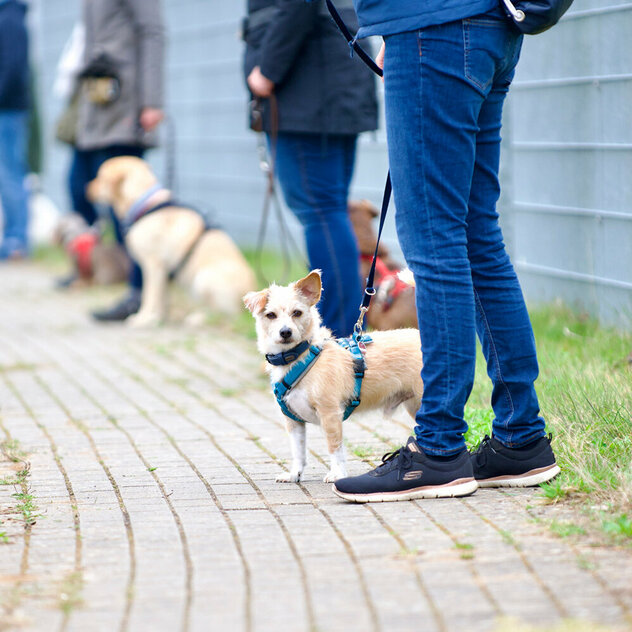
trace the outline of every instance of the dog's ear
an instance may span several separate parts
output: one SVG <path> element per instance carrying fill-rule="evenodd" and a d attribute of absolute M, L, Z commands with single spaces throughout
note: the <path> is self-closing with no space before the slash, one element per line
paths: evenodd
<path fill-rule="evenodd" d="M 246 294 L 243 298 L 244 303 L 246 307 L 253 315 L 257 315 L 264 309 L 268 299 L 268 288 L 257 292 L 253 291 Z"/>
<path fill-rule="evenodd" d="M 320 299 L 322 289 L 321 276 L 321 270 L 313 270 L 305 277 L 296 282 L 294 285 L 297 291 L 305 297 L 310 305 L 311 306 L 315 305 Z"/>

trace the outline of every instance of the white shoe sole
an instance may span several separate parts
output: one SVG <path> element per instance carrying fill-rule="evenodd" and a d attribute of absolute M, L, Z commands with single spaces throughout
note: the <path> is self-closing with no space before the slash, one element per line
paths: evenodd
<path fill-rule="evenodd" d="M 465 496 L 474 493 L 478 487 L 477 481 L 473 479 L 460 479 L 444 485 L 418 488 L 397 492 L 385 492 L 366 494 L 355 494 L 345 493 L 337 490 L 335 484 L 332 487 L 333 492 L 338 496 L 348 501 L 357 503 L 402 501 L 406 500 L 440 498 L 449 497 Z"/>
<path fill-rule="evenodd" d="M 477 481 L 479 487 L 484 488 L 511 487 L 524 487 L 535 486 L 550 480 L 559 474 L 561 470 L 557 464 L 553 464 L 544 468 L 538 468 L 517 476 L 502 476 L 485 479 Z"/>

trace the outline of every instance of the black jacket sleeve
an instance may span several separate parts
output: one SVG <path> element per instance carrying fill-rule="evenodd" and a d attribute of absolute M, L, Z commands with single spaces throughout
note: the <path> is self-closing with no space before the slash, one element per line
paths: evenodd
<path fill-rule="evenodd" d="M 276 5 L 279 9 L 279 13 L 268 27 L 260 51 L 260 59 L 259 64 L 262 74 L 276 84 L 281 83 L 293 64 L 299 52 L 304 41 L 316 24 L 318 9 L 318 3 L 307 3 L 303 0 L 277 0 Z"/>

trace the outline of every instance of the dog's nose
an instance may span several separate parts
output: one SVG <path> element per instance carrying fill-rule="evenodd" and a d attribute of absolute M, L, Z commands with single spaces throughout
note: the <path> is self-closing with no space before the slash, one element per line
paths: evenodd
<path fill-rule="evenodd" d="M 292 337 L 292 330 L 288 327 L 283 327 L 279 332 L 279 334 L 283 340 L 286 340 Z"/>

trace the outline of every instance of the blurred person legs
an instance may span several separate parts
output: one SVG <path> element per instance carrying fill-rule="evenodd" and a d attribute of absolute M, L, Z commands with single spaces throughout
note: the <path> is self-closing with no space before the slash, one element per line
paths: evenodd
<path fill-rule="evenodd" d="M 0 110 L 0 196 L 4 218 L 3 240 L 0 246 L 0 259 L 22 258 L 28 255 L 28 239 L 27 235 L 28 217 L 28 197 L 25 185 L 25 179 L 27 171 L 26 162 L 28 119 L 28 112 L 23 110 Z"/>
<path fill-rule="evenodd" d="M 362 289 L 359 268 L 359 251 L 347 210 L 347 198 L 355 160 L 356 135 L 332 135 L 280 132 L 276 141 L 276 160 L 275 169 L 287 204 L 303 226 L 310 268 L 322 270 L 323 294 L 318 306 L 324 325 L 331 330 L 335 336 L 346 336 L 351 334 L 358 315 L 358 307 L 362 298 Z"/>
<path fill-rule="evenodd" d="M 73 210 L 81 215 L 88 225 L 92 225 L 99 219 L 99 214 L 92 203 L 86 198 L 85 187 L 95 177 L 101 164 L 110 158 L 127 155 L 143 157 L 145 150 L 138 146 L 116 145 L 95 150 L 82 150 L 74 148 L 68 182 L 72 206 Z M 132 261 L 129 280 L 131 294 L 136 300 L 129 301 L 129 296 L 125 296 L 122 301 L 118 302 L 110 309 L 100 310 L 93 313 L 94 317 L 99 320 L 123 320 L 128 316 L 138 310 L 137 306 L 133 312 L 128 311 L 133 308 L 142 288 L 142 275 L 137 264 Z M 115 236 L 118 243 L 125 249 L 124 239 L 121 232 L 120 223 L 110 208 L 108 216 L 113 222 Z M 70 287 L 77 278 L 77 274 L 74 270 L 70 275 L 58 280 L 57 285 L 60 288 Z"/>
<path fill-rule="evenodd" d="M 142 286 L 142 271 L 136 262 L 132 260 L 128 282 L 129 286 L 128 292 L 110 307 L 93 311 L 91 316 L 100 321 L 121 321 L 139 311 Z M 139 146 L 125 146 L 117 145 L 96 150 L 80 153 L 88 154 L 89 168 L 85 171 L 84 175 L 90 174 L 83 186 L 82 194 L 86 204 L 94 208 L 85 197 L 85 187 L 89 181 L 95 178 L 99 168 L 106 160 L 119 156 L 134 156 L 142 158 L 146 150 Z M 110 207 L 109 216 L 113 223 L 116 240 L 125 249 L 125 243 L 120 222 Z"/>

